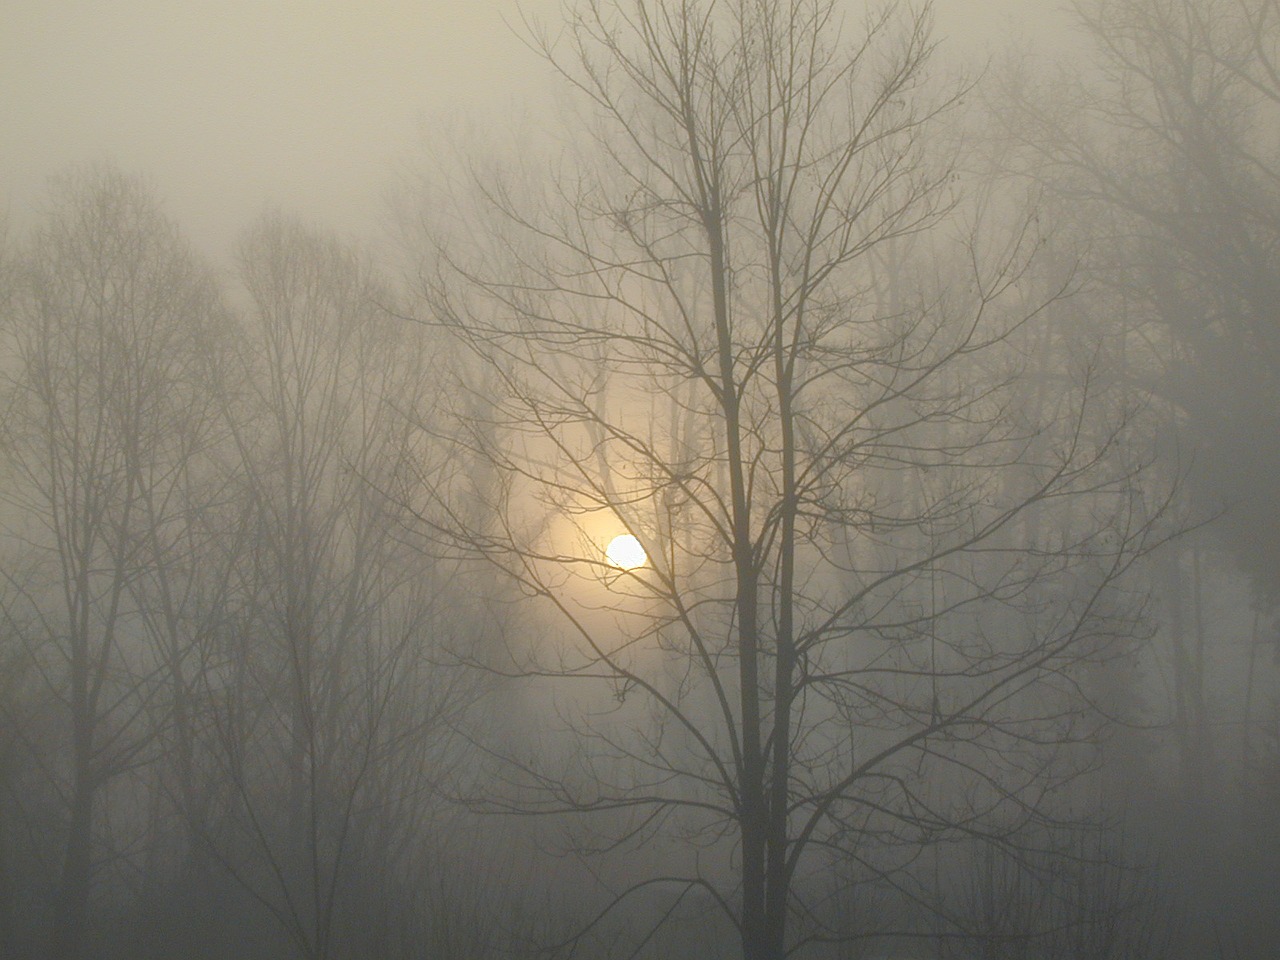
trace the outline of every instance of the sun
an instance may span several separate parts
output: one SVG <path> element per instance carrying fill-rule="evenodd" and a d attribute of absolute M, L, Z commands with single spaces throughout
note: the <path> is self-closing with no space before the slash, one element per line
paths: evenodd
<path fill-rule="evenodd" d="M 624 570 L 636 569 L 644 565 L 647 559 L 647 555 L 637 538 L 629 534 L 623 534 L 612 539 L 606 549 L 606 556 L 609 562 L 614 566 Z"/>

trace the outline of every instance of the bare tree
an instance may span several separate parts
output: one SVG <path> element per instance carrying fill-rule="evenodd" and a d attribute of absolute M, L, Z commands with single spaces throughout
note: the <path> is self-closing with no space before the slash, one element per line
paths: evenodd
<path fill-rule="evenodd" d="M 1005 115 L 1015 118 L 1008 133 L 1025 147 L 1024 167 L 1072 202 L 1079 234 L 1094 243 L 1093 275 L 1120 296 L 1114 307 L 1134 329 L 1131 374 L 1142 377 L 1179 412 L 1183 444 L 1196 452 L 1189 490 L 1203 513 L 1227 512 L 1215 529 L 1252 579 L 1260 601 L 1270 605 L 1276 593 L 1274 547 L 1279 541 L 1266 508 L 1277 471 L 1274 457 L 1276 424 L 1267 417 L 1277 409 L 1274 253 L 1278 236 L 1277 167 L 1270 145 L 1280 122 L 1280 9 L 1270 0 L 1096 0 L 1077 4 L 1078 17 L 1096 51 L 1097 77 L 1078 73 L 1054 83 L 1057 95 L 1069 88 L 1071 97 L 1009 98 Z"/>
<path fill-rule="evenodd" d="M 1171 796 L 1178 806 L 1170 847 L 1188 852 L 1182 880 L 1205 903 L 1231 886 L 1265 885 L 1276 861 L 1275 835 L 1258 812 L 1274 808 L 1280 727 L 1276 726 L 1276 677 L 1262 651 L 1274 643 L 1277 579 L 1276 476 L 1280 474 L 1277 304 L 1276 256 L 1280 210 L 1274 141 L 1280 126 L 1280 8 L 1271 0 L 1089 0 L 1075 6 L 1095 58 L 1055 78 L 1052 90 L 1005 100 L 1010 135 L 1022 146 L 1019 167 L 1060 197 L 1063 220 L 1085 248 L 1096 300 L 1124 346 L 1124 376 L 1158 396 L 1166 463 L 1187 471 L 1181 510 L 1213 520 L 1202 535 L 1166 555 L 1160 570 L 1164 621 L 1155 666 L 1169 681 L 1145 722 L 1167 721 L 1177 776 Z M 1261 953 L 1278 937 L 1271 911 L 1256 912 L 1242 900 L 1237 906 L 1209 908 L 1209 915 L 1232 911 L 1234 928 Z M 1214 863 L 1233 880 L 1210 880 Z M 1233 838 L 1246 849 L 1225 854 Z M 1222 815 L 1227 807 L 1241 811 L 1240 819 Z M 1207 919 L 1196 932 L 1208 940 Z M 1243 573 L 1248 590 L 1232 582 Z"/>
<path fill-rule="evenodd" d="M 695 900 L 720 912 L 749 960 L 775 960 L 808 946 L 895 934 L 967 936 L 972 926 L 933 895 L 921 852 L 946 842 L 1014 846 L 1025 829 L 1062 814 L 1075 765 L 1068 745 L 1092 731 L 1078 685 L 1079 669 L 1131 640 L 1137 626 L 1123 587 L 1126 571 L 1152 547 L 1163 502 L 1136 489 L 1143 458 L 1117 456 L 1126 411 L 1099 415 L 1087 364 L 1063 381 L 1042 422 L 1029 422 L 1018 387 L 1017 337 L 1066 287 L 1036 288 L 1027 269 L 1039 239 L 1031 222 L 1001 231 L 965 201 L 952 146 L 929 133 L 961 94 L 931 92 L 929 15 L 877 15 L 850 32 L 833 0 L 585 3 L 569 21 L 561 39 L 533 42 L 587 106 L 559 162 L 518 188 L 479 176 L 483 208 L 469 223 L 491 231 L 471 255 L 458 239 L 441 245 L 445 268 L 426 292 L 431 313 L 474 355 L 458 385 L 457 463 L 482 462 L 495 474 L 482 524 L 458 495 L 460 477 L 426 478 L 434 498 L 420 510 L 424 527 L 453 547 L 485 556 L 556 616 L 547 635 L 510 637 L 504 655 L 472 658 L 487 670 L 546 683 L 575 752 L 520 755 L 495 747 L 508 786 L 476 799 L 489 810 L 596 817 L 600 851 L 627 852 L 598 927 L 630 898 L 671 890 L 657 924 Z M 605 553 L 614 534 L 634 536 L 646 557 Z M 835 896 L 824 879 L 837 873 L 847 881 Z"/>
<path fill-rule="evenodd" d="M 5 489 L 12 527 L 32 555 L 43 557 L 37 578 L 9 579 L 34 626 L 24 639 L 32 673 L 41 678 L 65 725 L 66 745 L 41 761 L 65 805 L 58 890 L 54 911 L 51 956 L 71 959 L 84 953 L 94 875 L 109 853 L 98 844 L 99 807 L 107 785 L 142 761 L 150 739 L 146 715 L 151 660 L 142 651 L 131 590 L 147 566 L 161 560 L 151 549 L 156 532 L 183 507 L 171 494 L 191 452 L 175 429 L 191 399 L 195 350 L 218 299 L 211 283 L 144 185 L 111 169 L 74 172 L 56 181 L 46 213 L 25 252 L 12 329 L 16 358 L 10 372 L 6 429 L 14 481 Z"/>
<path fill-rule="evenodd" d="M 1194 509 L 1216 515 L 1213 541 L 1190 547 L 1167 564 L 1175 725 L 1184 773 L 1194 799 L 1206 800 L 1212 783 L 1226 771 L 1210 713 L 1212 651 L 1223 646 L 1222 625 L 1207 624 L 1203 596 L 1205 546 L 1224 548 L 1251 580 L 1256 607 L 1250 647 L 1265 641 L 1258 624 L 1273 619 L 1277 600 L 1275 500 L 1280 451 L 1274 440 L 1280 425 L 1280 342 L 1273 317 L 1279 297 L 1274 260 L 1280 237 L 1280 169 L 1271 146 L 1280 124 L 1280 7 L 1269 0 L 1216 0 L 1210 3 L 1136 2 L 1082 6 L 1081 17 L 1115 80 L 1095 92 L 1085 108 L 1115 118 L 1101 128 L 1111 136 L 1124 125 L 1126 170 L 1106 156 L 1079 163 L 1063 183 L 1088 184 L 1095 200 L 1112 208 L 1128 239 L 1104 244 L 1122 266 L 1121 295 L 1128 309 L 1155 331 L 1156 385 L 1171 407 L 1171 431 L 1194 462 L 1188 489 Z M 1274 721 L 1244 716 L 1244 741 L 1264 748 L 1245 760 L 1252 783 L 1274 777 L 1277 731 Z M 1251 650 L 1243 700 L 1247 708 L 1261 682 Z"/>
<path fill-rule="evenodd" d="M 399 542 L 399 519 L 386 492 L 400 491 L 417 456 L 408 425 L 432 390 L 425 353 L 379 306 L 387 294 L 354 251 L 283 216 L 271 215 L 247 233 L 241 249 L 242 276 L 250 304 L 236 376 L 224 383 L 224 422 L 234 442 L 234 472 L 226 482 L 239 517 L 222 538 L 231 571 L 220 628 L 212 634 L 201 682 L 213 719 L 204 747 L 215 760 L 219 783 L 231 793 L 229 822 L 207 824 L 209 844 L 224 865 L 277 919 L 302 956 L 321 960 L 368 936 L 353 908 L 385 896 L 409 852 L 420 850 L 419 836 L 444 759 L 447 724 L 467 700 L 457 676 L 431 668 L 431 652 L 450 625 L 435 595 L 442 583 L 426 557 Z"/>

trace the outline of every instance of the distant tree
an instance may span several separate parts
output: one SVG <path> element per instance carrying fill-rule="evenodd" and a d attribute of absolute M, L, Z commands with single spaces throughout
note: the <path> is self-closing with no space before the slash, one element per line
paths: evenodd
<path fill-rule="evenodd" d="M 483 239 L 442 243 L 443 270 L 426 291 L 428 311 L 472 353 L 455 386 L 458 463 L 483 462 L 495 477 L 478 523 L 467 477 L 428 477 L 423 526 L 452 547 L 486 557 L 556 616 L 548 635 L 509 635 L 505 653 L 473 656 L 488 671 L 549 683 L 572 759 L 558 760 L 554 738 L 536 755 L 495 749 L 506 784 L 476 799 L 486 809 L 595 818 L 598 851 L 626 852 L 606 915 L 662 888 L 672 892 L 656 924 L 695 900 L 719 911 L 749 960 L 777 960 L 807 946 L 882 936 L 975 936 L 975 924 L 945 903 L 920 865 L 943 844 L 983 843 L 1008 851 L 1062 814 L 1074 765 L 1069 745 L 1093 731 L 1078 684 L 1083 668 L 1127 645 L 1140 630 L 1124 591 L 1125 573 L 1155 544 L 1163 499 L 1137 487 L 1144 458 L 1123 448 L 1126 410 L 1098 411 L 1088 367 L 1066 371 L 1034 419 L 1019 385 L 1019 338 L 1067 285 L 1035 286 L 1027 269 L 1038 240 L 1033 224 L 948 240 L 979 204 L 967 204 L 952 148 L 930 133 L 959 95 L 929 92 L 929 15 L 877 15 L 850 37 L 834 0 L 585 3 L 571 16 L 560 41 L 533 41 L 588 109 L 557 166 L 517 186 L 480 176 L 482 209 L 466 222 Z M 648 556 L 641 566 L 610 561 L 605 546 L 616 533 L 634 535 Z"/>
<path fill-rule="evenodd" d="M 432 668 L 431 653 L 452 621 L 436 595 L 443 582 L 425 555 L 404 545 L 396 503 L 419 453 L 409 427 L 433 389 L 427 354 L 385 313 L 386 290 L 354 250 L 285 216 L 270 214 L 246 233 L 240 251 L 241 276 L 249 305 L 242 324 L 240 355 L 223 382 L 224 423 L 235 455 L 225 487 L 239 514 L 221 538 L 230 579 L 217 631 L 210 634 L 201 693 L 213 717 L 204 745 L 218 772 L 212 783 L 229 793 L 230 817 L 208 824 L 208 841 L 222 863 L 277 919 L 302 957 L 319 960 L 372 943 L 379 898 L 392 895 L 410 853 L 426 848 L 420 834 L 446 759 L 449 724 L 468 703 L 468 690 L 455 674 Z"/>
<path fill-rule="evenodd" d="M 152 737 L 146 714 L 152 661 L 141 646 L 138 614 L 130 590 L 163 559 L 153 550 L 157 535 L 185 506 L 174 494 L 192 451 L 179 424 L 188 414 L 198 347 L 217 302 L 216 289 L 144 183 L 111 169 L 74 171 L 55 180 L 48 206 L 20 260 L 10 331 L 15 357 L 7 365 L 6 453 L 13 475 L 4 492 L 11 530 L 27 548 L 23 564 L 36 572 L 19 580 L 9 577 L 10 609 L 25 608 L 24 647 L 31 677 L 39 677 L 66 739 L 39 761 L 65 805 L 59 822 L 61 853 L 50 956 L 61 960 L 85 956 L 92 888 L 97 871 L 115 852 L 100 844 L 99 817 L 107 785 L 142 762 Z"/>
<path fill-rule="evenodd" d="M 1040 81 L 1026 69 L 993 105 L 1008 125 L 1000 142 L 1006 161 L 1045 187 L 1064 243 L 1080 252 L 1092 326 L 1111 344 L 1113 367 L 1130 388 L 1151 393 L 1164 470 L 1186 474 L 1178 510 L 1208 525 L 1164 556 L 1156 574 L 1160 631 L 1130 688 L 1149 753 L 1142 773 L 1119 769 L 1135 801 L 1125 812 L 1151 839 L 1164 844 L 1175 884 L 1205 915 L 1189 924 L 1190 951 L 1223 950 L 1222 930 L 1230 926 L 1235 950 L 1271 954 L 1280 935 L 1273 910 L 1253 906 L 1273 884 L 1279 848 L 1273 827 L 1280 740 L 1275 650 L 1280 529 L 1276 524 L 1279 413 L 1276 258 L 1280 234 L 1275 138 L 1279 130 L 1280 7 L 1270 0 L 1090 0 L 1076 4 L 1084 53 Z M 1171 773 L 1166 789 L 1151 789 L 1151 774 Z"/>
<path fill-rule="evenodd" d="M 1093 275 L 1121 296 L 1117 305 L 1135 331 L 1131 369 L 1178 410 L 1183 460 L 1194 461 L 1187 488 L 1204 516 L 1226 511 L 1215 526 L 1221 542 L 1252 579 L 1259 602 L 1271 606 L 1280 594 L 1280 526 L 1274 510 L 1280 451 L 1272 440 L 1280 429 L 1280 340 L 1274 320 L 1280 289 L 1275 263 L 1280 237 L 1280 169 L 1271 146 L 1280 127 L 1280 7 L 1272 0 L 1086 0 L 1075 7 L 1096 52 L 1100 76 L 1076 75 L 1070 100 L 1059 97 L 1023 101 L 1009 132 L 1028 148 L 1036 175 L 1071 200 L 1096 253 Z"/>

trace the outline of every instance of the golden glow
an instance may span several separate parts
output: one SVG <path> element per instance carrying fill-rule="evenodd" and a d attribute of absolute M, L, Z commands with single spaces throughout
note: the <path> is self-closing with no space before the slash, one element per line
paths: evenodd
<path fill-rule="evenodd" d="M 616 567 L 626 570 L 637 569 L 646 563 L 647 555 L 636 537 L 629 534 L 623 534 L 612 539 L 606 549 L 606 556 L 609 562 Z"/>

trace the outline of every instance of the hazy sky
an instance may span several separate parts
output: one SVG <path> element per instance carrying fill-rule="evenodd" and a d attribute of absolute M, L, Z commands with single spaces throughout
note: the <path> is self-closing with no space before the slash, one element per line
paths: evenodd
<path fill-rule="evenodd" d="M 185 230 L 213 253 L 225 253 L 238 231 L 269 203 L 348 231 L 369 231 L 394 162 L 405 158 L 422 133 L 452 117 L 504 116 L 547 79 L 545 69 L 504 24 L 522 11 L 554 22 L 562 0 L 0 0 L 0 178 L 4 202 L 17 222 L 27 220 L 49 174 L 72 163 L 109 158 L 127 170 L 147 174 Z M 1057 0 L 937 0 L 939 32 L 971 47 L 1003 36 L 1010 21 L 1035 30 L 1027 15 L 1049 9 Z"/>

